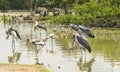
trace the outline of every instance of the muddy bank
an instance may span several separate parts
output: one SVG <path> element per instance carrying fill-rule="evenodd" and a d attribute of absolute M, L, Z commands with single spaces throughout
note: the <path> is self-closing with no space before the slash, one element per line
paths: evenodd
<path fill-rule="evenodd" d="M 0 72 L 53 72 L 48 69 L 40 65 L 24 65 L 20 64 L 22 65 L 18 64 L 0 64 Z"/>

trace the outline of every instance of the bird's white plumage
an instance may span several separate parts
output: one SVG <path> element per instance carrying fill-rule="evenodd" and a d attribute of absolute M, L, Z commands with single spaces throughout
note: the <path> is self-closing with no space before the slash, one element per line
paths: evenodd
<path fill-rule="evenodd" d="M 45 44 L 45 42 L 41 41 L 39 42 L 34 43 L 37 45 L 41 45 L 44 46 Z"/>
<path fill-rule="evenodd" d="M 14 38 L 15 37 L 17 40 L 17 33 L 15 31 L 11 31 L 11 36 L 12 34 Z"/>

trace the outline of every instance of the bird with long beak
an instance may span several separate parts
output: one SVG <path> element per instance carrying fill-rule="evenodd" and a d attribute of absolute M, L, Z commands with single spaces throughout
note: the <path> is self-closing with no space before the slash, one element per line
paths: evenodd
<path fill-rule="evenodd" d="M 75 42 L 83 49 L 87 49 L 90 54 L 91 52 L 91 47 L 87 39 L 83 34 L 79 32 L 78 34 L 77 32 L 73 34 L 74 36 Z"/>
<path fill-rule="evenodd" d="M 80 25 L 78 25 L 78 26 L 74 24 L 70 24 L 70 28 L 75 32 L 81 31 L 83 33 L 87 34 L 87 36 L 89 36 L 91 38 L 95 38 L 95 36 L 91 31 L 90 29 L 84 26 Z"/>
<path fill-rule="evenodd" d="M 55 34 L 53 33 L 50 34 L 46 36 L 49 38 L 53 38 L 51 39 L 57 38 L 59 37 Z"/>
<path fill-rule="evenodd" d="M 15 52 L 15 38 L 16 40 L 19 39 L 21 40 L 21 37 L 17 30 L 13 29 L 14 28 L 9 28 L 6 32 L 6 36 L 7 34 L 6 39 L 8 39 L 10 35 L 11 37 L 12 35 L 12 51 L 14 55 Z"/>
<path fill-rule="evenodd" d="M 17 40 L 18 39 L 22 40 L 21 39 L 21 37 L 17 30 L 13 29 L 14 28 L 9 28 L 6 32 L 6 36 L 7 34 L 6 39 L 10 38 L 8 37 L 11 36 Z"/>
<path fill-rule="evenodd" d="M 34 31 L 37 29 L 42 29 L 46 31 L 47 31 L 47 28 L 42 25 L 38 24 L 38 22 L 36 20 L 34 27 Z"/>

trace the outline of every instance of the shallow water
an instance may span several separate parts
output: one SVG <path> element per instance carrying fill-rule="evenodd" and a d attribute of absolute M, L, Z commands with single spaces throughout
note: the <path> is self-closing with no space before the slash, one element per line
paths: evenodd
<path fill-rule="evenodd" d="M 42 63 L 43 63 L 44 66 L 52 70 L 54 71 L 52 72 L 120 72 L 120 31 L 118 30 L 96 29 L 91 30 L 93 31 L 96 37 L 94 39 L 88 38 L 89 41 L 92 48 L 92 52 L 91 54 L 87 52 L 84 55 L 82 61 L 81 58 L 81 54 L 80 49 L 71 49 L 72 47 L 72 41 L 68 36 L 66 37 L 65 38 L 64 34 L 58 34 L 58 39 L 48 39 L 48 40 L 45 47 L 41 49 L 37 57 L 39 62 Z M 22 38 L 22 40 L 15 40 L 15 52 L 17 52 L 21 53 L 21 55 L 17 63 L 20 64 L 35 64 L 36 62 L 35 58 L 36 58 L 35 50 L 36 48 L 35 46 L 30 44 L 28 45 L 25 44 L 28 37 L 29 38 L 39 38 L 43 39 L 46 37 L 47 33 L 43 30 L 34 32 L 32 26 L 30 26 L 30 24 L 25 23 L 27 24 L 18 25 L 14 25 L 13 28 L 15 28 L 20 34 Z M 4 25 L 3 24 L 0 24 L 0 63 L 9 63 L 8 58 L 8 56 L 12 56 L 13 55 L 12 50 L 12 37 L 9 37 L 8 41 L 7 39 L 6 41 L 6 35 L 5 31 L 11 26 L 7 25 L 4 28 Z M 36 47 L 39 48 L 39 46 Z"/>

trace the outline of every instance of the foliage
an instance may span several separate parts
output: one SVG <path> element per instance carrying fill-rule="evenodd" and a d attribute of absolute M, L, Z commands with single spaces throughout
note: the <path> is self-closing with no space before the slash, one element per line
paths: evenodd
<path fill-rule="evenodd" d="M 1 19 L 4 23 L 5 24 L 9 22 L 9 18 L 8 20 L 7 16 L 3 15 L 2 19 Z"/>
<path fill-rule="evenodd" d="M 35 6 L 39 7 L 40 6 L 45 6 L 49 9 L 52 9 L 56 7 L 63 9 L 65 11 L 65 15 L 62 15 L 54 17 L 47 17 L 43 18 L 43 20 L 50 19 L 51 23 L 65 24 L 74 23 L 79 24 L 83 24 L 91 26 L 102 27 L 120 27 L 120 19 L 119 21 L 120 15 L 120 0 L 0 0 L 0 10 L 19 9 L 17 10 L 22 9 L 28 9 L 32 12 L 34 10 Z M 69 11 L 71 11 L 75 13 L 75 15 L 71 15 L 70 16 Z"/>
<path fill-rule="evenodd" d="M 119 21 L 120 15 L 120 11 L 118 7 L 116 6 L 112 6 L 110 2 L 99 3 L 93 2 L 86 2 L 86 3 L 81 5 L 75 4 L 74 5 L 73 12 L 75 12 L 75 13 L 74 17 L 73 15 L 64 15 L 56 17 L 51 18 L 51 22 L 53 22 L 63 24 L 73 23 L 78 24 L 82 24 L 91 26 L 102 27 L 119 27 L 120 25 L 120 19 Z"/>

